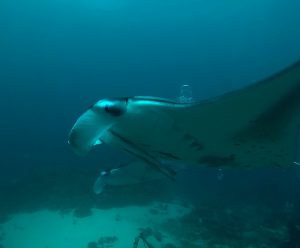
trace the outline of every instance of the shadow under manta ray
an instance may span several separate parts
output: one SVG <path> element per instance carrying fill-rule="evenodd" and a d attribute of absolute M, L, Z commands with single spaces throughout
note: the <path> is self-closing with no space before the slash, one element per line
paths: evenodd
<path fill-rule="evenodd" d="M 95 144 L 106 143 L 123 150 L 138 158 L 172 178 L 175 174 L 160 164 L 160 160 L 180 160 L 188 163 L 206 165 L 216 167 L 233 167 L 237 168 L 259 166 L 290 166 L 295 162 L 298 133 L 300 125 L 300 61 L 284 70 L 262 81 L 240 90 L 229 93 L 213 99 L 191 104 L 184 104 L 165 99 L 152 97 L 131 97 L 100 100 L 81 115 L 73 127 L 69 135 L 69 143 L 77 154 L 87 154 Z"/>

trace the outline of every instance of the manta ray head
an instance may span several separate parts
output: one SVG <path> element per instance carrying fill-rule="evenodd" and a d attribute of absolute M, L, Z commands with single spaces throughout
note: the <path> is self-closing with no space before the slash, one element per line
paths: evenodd
<path fill-rule="evenodd" d="M 87 154 L 92 148 L 94 146 L 102 143 L 102 139 L 105 135 L 108 130 L 118 121 L 120 117 L 126 113 L 127 109 L 128 98 L 121 98 L 119 99 L 104 99 L 97 102 L 93 105 L 85 112 L 80 116 L 74 125 L 70 132 L 68 142 L 72 147 L 74 151 L 78 154 L 83 155 Z"/>

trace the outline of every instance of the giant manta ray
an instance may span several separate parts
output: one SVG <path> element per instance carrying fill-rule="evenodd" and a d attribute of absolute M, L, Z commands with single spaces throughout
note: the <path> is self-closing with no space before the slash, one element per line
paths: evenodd
<path fill-rule="evenodd" d="M 151 97 L 128 97 L 112 99 L 104 99 L 97 102 L 78 118 L 69 135 L 69 142 L 77 154 L 87 154 L 95 145 L 103 143 L 109 144 L 129 153 L 170 177 L 174 176 L 173 171 L 162 166 L 160 160 L 177 160 L 193 164 L 237 168 L 261 166 L 290 166 L 296 163 L 298 132 L 300 125 L 300 61 L 286 69 L 262 81 L 245 88 L 212 99 L 190 104 L 185 104 L 166 99 Z"/>

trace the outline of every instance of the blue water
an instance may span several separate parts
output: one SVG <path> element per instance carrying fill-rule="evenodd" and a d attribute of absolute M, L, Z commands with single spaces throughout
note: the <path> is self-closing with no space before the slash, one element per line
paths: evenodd
<path fill-rule="evenodd" d="M 183 81 L 193 85 L 194 95 L 199 98 L 205 98 L 238 88 L 264 77 L 299 59 L 300 51 L 300 18 L 298 11 L 300 5 L 299 1 L 268 0 L 258 1 L 152 1 L 123 1 L 119 0 L 89 1 L 32 1 L 2 0 L 0 6 L 1 37 L 0 42 L 0 66 L 2 121 L 1 164 L 7 168 L 28 166 L 24 156 L 30 155 L 32 164 L 48 163 L 65 165 L 70 161 L 77 164 L 65 143 L 68 130 L 80 112 L 92 103 L 103 97 L 135 95 L 150 95 L 174 98 L 178 93 L 178 89 Z"/>
<path fill-rule="evenodd" d="M 218 95 L 250 84 L 274 73 L 300 59 L 300 0 L 254 0 L 250 1 L 200 0 L 144 0 L 26 0 L 0 0 L 0 108 L 1 112 L 0 127 L 0 168 L 1 202 L 9 201 L 8 206 L 14 205 L 11 194 L 23 195 L 24 199 L 16 201 L 21 210 L 24 203 L 28 208 L 27 200 L 20 190 L 11 187 L 24 178 L 32 183 L 33 177 L 46 194 L 50 188 L 37 178 L 53 173 L 62 179 L 57 184 L 68 184 L 68 171 L 86 172 L 86 191 L 93 180 L 92 176 L 105 163 L 112 163 L 123 158 L 115 150 L 104 147 L 84 158 L 79 158 L 73 154 L 67 143 L 67 135 L 76 118 L 91 104 L 104 97 L 143 95 L 177 98 L 181 83 L 192 84 L 194 97 L 198 100 Z M 206 170 L 186 175 L 180 187 L 183 193 L 196 201 L 198 194 L 217 199 L 223 198 L 238 201 L 267 201 L 271 204 L 284 204 L 289 201 L 299 206 L 300 182 L 300 167 L 288 170 L 272 169 L 255 170 L 247 172 L 226 172 L 220 183 L 216 170 Z M 42 192 L 33 192 L 29 205 L 36 209 Z M 34 184 L 28 188 L 27 194 L 35 188 Z"/>

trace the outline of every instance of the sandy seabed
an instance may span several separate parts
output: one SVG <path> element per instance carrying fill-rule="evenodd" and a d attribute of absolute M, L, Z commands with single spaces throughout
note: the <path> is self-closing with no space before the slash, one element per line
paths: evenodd
<path fill-rule="evenodd" d="M 150 228 L 156 231 L 162 223 L 171 218 L 179 218 L 188 213 L 192 209 L 176 204 L 168 204 L 156 202 L 148 206 L 139 207 L 133 206 L 122 208 L 113 208 L 104 210 L 98 209 L 92 209 L 92 215 L 82 218 L 78 218 L 74 216 L 73 212 L 66 213 L 56 212 L 46 210 L 29 213 L 13 215 L 8 222 L 4 223 L 0 226 L 2 234 L 2 247 L 7 248 L 82 248 L 92 247 L 91 242 L 98 243 L 99 239 L 109 237 L 115 237 L 115 240 L 109 244 L 97 245 L 102 248 L 110 247 L 127 248 L 132 248 L 135 237 L 140 233 L 141 229 Z M 162 247 L 167 243 L 176 243 L 175 238 L 163 233 L 163 241 L 159 241 L 152 237 L 151 241 L 157 247 Z M 142 244 L 138 247 L 144 247 Z"/>

